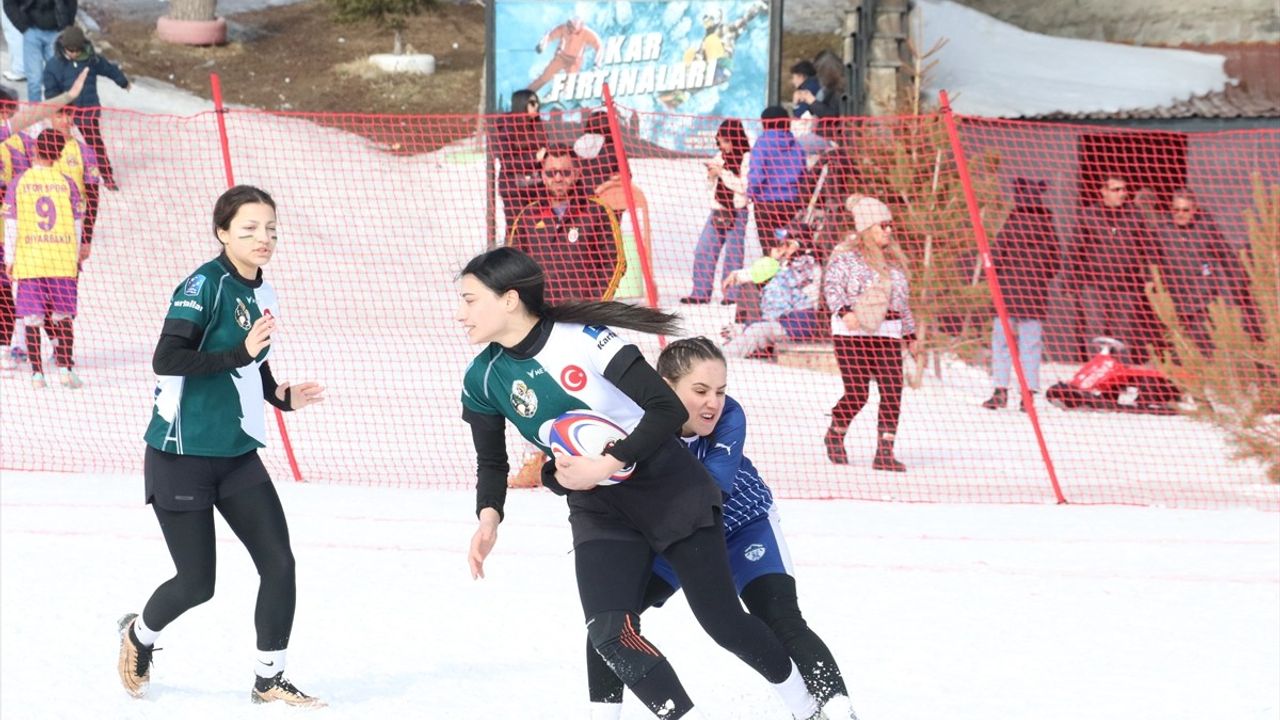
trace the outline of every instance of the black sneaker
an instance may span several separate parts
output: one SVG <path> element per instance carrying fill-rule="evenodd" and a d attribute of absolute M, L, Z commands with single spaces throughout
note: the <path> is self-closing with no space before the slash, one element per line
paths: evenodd
<path fill-rule="evenodd" d="M 149 675 L 155 649 L 139 642 L 133 629 L 138 615 L 130 612 L 118 620 L 118 627 L 121 637 L 121 642 L 118 663 L 118 672 L 123 685 L 128 693 L 135 698 L 141 698 L 149 685 Z"/>
<path fill-rule="evenodd" d="M 982 407 L 994 410 L 1001 409 L 1007 407 L 1008 399 L 1008 390 L 1005 388 L 995 388 L 991 397 L 986 402 L 982 403 Z"/>
<path fill-rule="evenodd" d="M 1020 410 L 1024 413 L 1028 412 L 1028 408 L 1025 400 L 1020 403 Z M 1034 398 L 1037 391 L 1031 391 L 1032 404 L 1034 404 Z"/>
<path fill-rule="evenodd" d="M 895 472 L 906 472 L 906 466 L 895 458 L 893 453 L 894 449 L 894 440 L 883 436 L 878 440 L 877 447 L 872 466 L 875 470 Z"/>
<path fill-rule="evenodd" d="M 828 459 L 831 463 L 839 465 L 845 465 L 849 464 L 847 453 L 844 444 L 844 432 L 839 432 L 833 428 L 829 428 L 824 437 L 824 443 Z"/>
<path fill-rule="evenodd" d="M 270 678 L 257 677 L 251 695 L 251 702 L 259 704 L 281 701 L 291 706 L 315 708 L 327 707 L 325 703 L 300 691 L 290 682 L 284 679 L 282 672 Z"/>

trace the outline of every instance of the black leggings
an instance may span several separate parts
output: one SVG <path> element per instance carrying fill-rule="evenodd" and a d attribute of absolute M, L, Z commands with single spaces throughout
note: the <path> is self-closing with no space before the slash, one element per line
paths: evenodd
<path fill-rule="evenodd" d="M 577 579 L 589 636 L 594 648 L 633 691 L 655 713 L 674 699 L 673 712 L 662 717 L 679 718 L 693 706 L 666 659 L 639 632 L 639 618 L 655 553 L 643 541 L 599 540 L 582 543 L 575 548 Z M 669 547 L 663 554 L 681 579 L 690 608 L 701 626 L 715 642 L 738 657 L 772 683 L 779 684 L 790 676 L 792 663 L 783 646 L 764 622 L 746 613 L 738 600 L 730 572 L 722 521 L 702 529 Z"/>
<path fill-rule="evenodd" d="M 285 515 L 272 483 L 260 483 L 216 502 L 215 506 L 247 549 L 259 573 L 260 583 L 255 614 L 258 649 L 262 651 L 284 650 L 288 645 L 294 616 L 296 592 L 294 558 L 291 550 Z M 145 606 L 142 619 L 148 628 L 159 631 L 189 609 L 210 599 L 214 595 L 216 560 L 213 510 L 171 511 L 152 505 L 178 574 L 158 587 Z"/>
<path fill-rule="evenodd" d="M 729 565 L 722 521 L 714 526 L 698 530 L 688 538 L 669 547 L 663 554 L 681 580 L 689 606 L 702 628 L 722 647 L 736 655 L 770 682 L 777 684 L 787 679 L 791 672 L 791 660 L 778 640 L 763 622 L 747 613 L 739 602 Z"/>
<path fill-rule="evenodd" d="M 834 335 L 834 349 L 844 388 L 844 394 L 832 409 L 833 426 L 840 432 L 844 432 L 858 413 L 863 409 L 869 397 L 871 380 L 876 381 L 880 394 L 877 425 L 879 433 L 895 434 L 898 423 L 903 385 L 902 342 L 899 338 Z"/>
<path fill-rule="evenodd" d="M 799 608 L 794 577 L 783 574 L 770 574 L 755 579 L 743 589 L 741 596 L 750 614 L 763 620 L 777 636 L 797 665 L 811 694 L 823 705 L 833 697 L 848 694 L 845 682 L 832 653 L 819 636 L 806 623 Z M 586 661 L 590 702 L 595 703 L 622 703 L 624 685 L 588 640 Z M 641 612 L 664 602 L 677 591 L 660 577 L 654 574 L 646 588 Z"/>
<path fill-rule="evenodd" d="M 114 173 L 101 132 L 101 117 L 100 112 L 84 112 L 79 114 L 75 121 L 83 136 L 86 144 L 92 148 L 96 156 L 100 175 L 104 182 L 109 183 L 114 180 Z"/>

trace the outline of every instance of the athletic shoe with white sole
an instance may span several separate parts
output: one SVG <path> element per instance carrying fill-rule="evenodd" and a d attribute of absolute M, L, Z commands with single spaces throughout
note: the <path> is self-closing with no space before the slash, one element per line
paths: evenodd
<path fill-rule="evenodd" d="M 138 699 L 144 695 L 149 684 L 153 653 L 155 649 L 139 642 L 134 632 L 134 628 L 138 615 L 133 612 L 120 618 L 118 626 L 121 637 L 121 642 L 118 663 L 118 670 L 121 681 L 128 693 Z"/>
<path fill-rule="evenodd" d="M 283 678 L 283 671 L 270 678 L 257 677 L 251 695 L 251 702 L 260 704 L 281 701 L 288 705 L 300 707 L 317 708 L 326 707 L 325 703 L 300 691 L 290 682 Z"/>
<path fill-rule="evenodd" d="M 77 389 L 82 387 L 84 383 L 71 368 L 63 367 L 60 371 L 59 379 L 62 386 L 72 389 Z"/>

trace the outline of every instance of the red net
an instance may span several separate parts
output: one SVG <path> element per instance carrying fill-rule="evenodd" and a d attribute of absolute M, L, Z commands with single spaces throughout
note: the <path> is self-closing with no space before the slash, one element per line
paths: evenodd
<path fill-rule="evenodd" d="M 461 373 L 474 353 L 454 320 L 457 270 L 491 243 L 511 243 L 545 259 L 559 298 L 603 294 L 680 311 L 686 331 L 721 341 L 729 357 L 729 392 L 749 411 L 749 455 L 780 496 L 915 501 L 1054 502 L 1280 507 L 1275 479 L 1277 316 L 1275 297 L 1280 132 L 1171 133 L 958 118 L 952 140 L 944 117 L 780 123 L 763 144 L 760 120 L 743 120 L 752 154 L 744 168 L 732 151 L 715 156 L 720 118 L 651 116 L 621 111 L 611 129 L 607 115 L 548 119 L 275 114 L 237 110 L 224 114 L 233 179 L 271 191 L 279 205 L 281 243 L 267 272 L 282 300 L 271 365 L 278 380 L 318 380 L 329 387 L 327 403 L 285 417 L 299 472 L 305 481 L 465 489 L 474 483 L 474 454 L 459 402 Z M 138 472 L 154 383 L 150 359 L 173 287 L 219 250 L 210 225 L 212 203 L 227 185 L 216 114 L 181 118 L 106 111 L 102 127 L 120 189 L 101 193 L 92 254 L 81 275 L 74 354 L 83 389 L 33 388 L 22 364 L 4 372 L 0 469 Z M 278 480 L 293 476 L 281 441 L 262 452 Z M 563 215 L 546 196 L 558 183 L 585 190 Z M 513 476 L 534 450 L 511 433 Z M 634 337 L 652 361 L 660 348 L 658 338 Z M 1023 379 L 1034 393 L 1034 413 L 1021 412 Z M 974 221 L 980 221 L 991 251 L 984 256 Z M 894 243 L 874 251 L 886 223 Z M 874 297 L 886 277 L 887 307 Z M 1005 351 L 1010 330 L 1021 352 Z"/>

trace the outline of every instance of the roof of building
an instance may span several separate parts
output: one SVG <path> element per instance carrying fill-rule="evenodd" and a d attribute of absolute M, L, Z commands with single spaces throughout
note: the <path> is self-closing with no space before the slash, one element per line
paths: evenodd
<path fill-rule="evenodd" d="M 938 63 L 923 79 L 926 94 L 946 90 L 956 113 L 969 116 L 1065 120 L 1233 118 L 1280 118 L 1280 43 L 1224 43 L 1173 48 L 1140 46 L 1057 37 L 1028 32 L 950 0 L 916 0 L 914 10 L 923 22 L 911 24 L 923 36 L 916 38 L 916 46 L 927 49 L 945 41 L 930 58 Z"/>
<path fill-rule="evenodd" d="M 1194 96 L 1165 105 L 1108 111 L 1086 111 L 1082 112 L 1060 111 L 1035 115 L 1029 117 L 1058 120 L 1089 119 L 1272 118 L 1280 118 L 1280 43 L 1254 43 L 1240 44 L 1218 43 L 1213 45 L 1181 46 L 1180 49 L 1220 55 L 1226 58 L 1224 69 L 1231 81 L 1222 89 Z"/>

